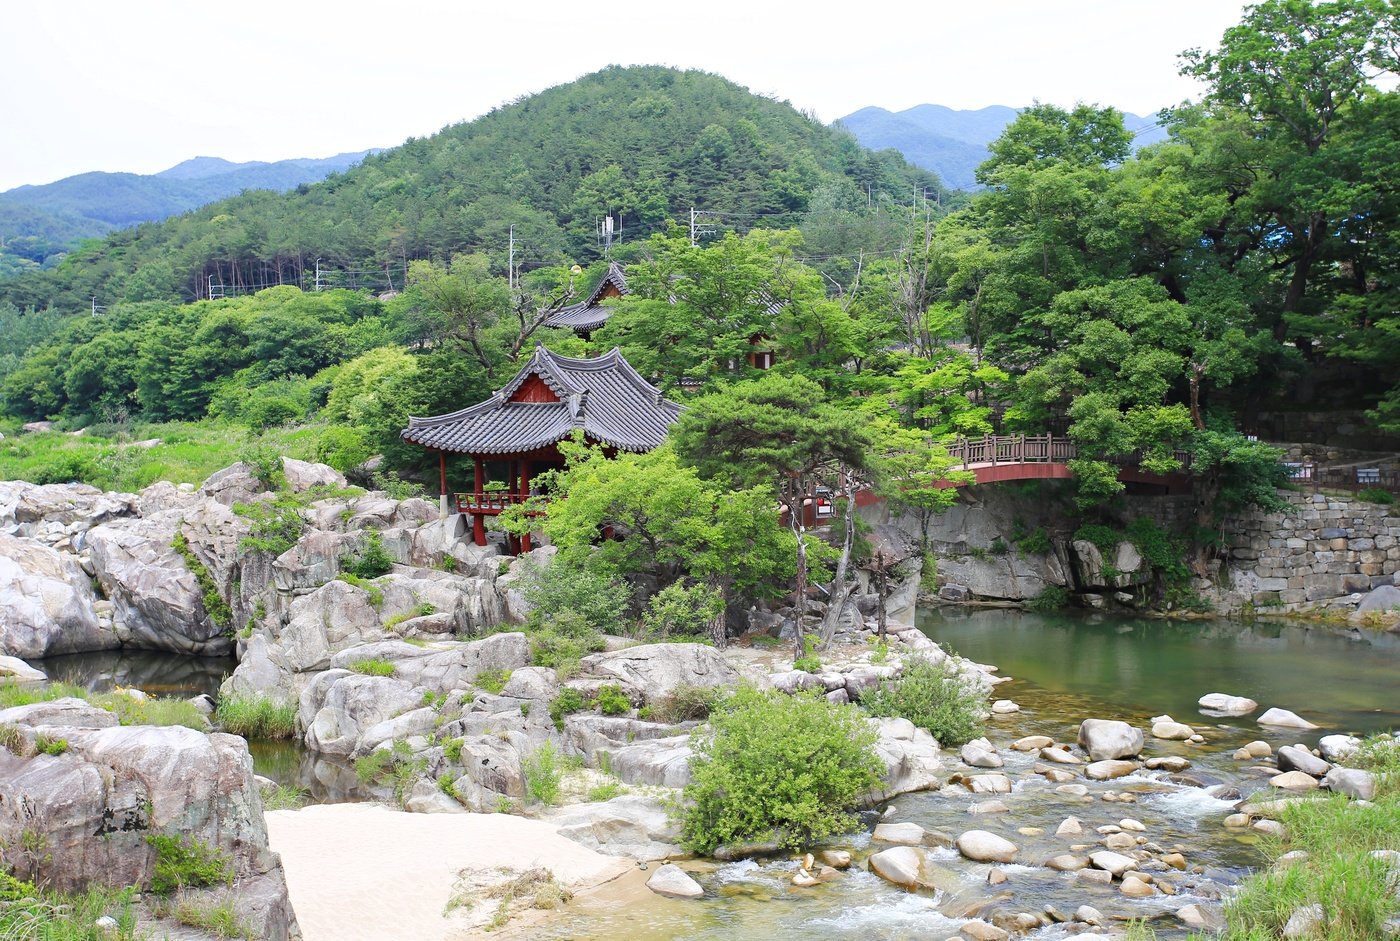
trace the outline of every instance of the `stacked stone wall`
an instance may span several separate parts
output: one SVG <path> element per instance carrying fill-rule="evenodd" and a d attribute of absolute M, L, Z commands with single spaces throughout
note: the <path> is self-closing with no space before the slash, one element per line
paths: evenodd
<path fill-rule="evenodd" d="M 1392 507 L 1320 494 L 1288 493 L 1289 511 L 1280 513 L 1248 513 L 1225 521 L 1228 557 L 1219 577 L 1222 607 L 1230 612 L 1244 609 L 1296 611 L 1327 608 L 1352 609 L 1374 588 L 1395 583 L 1396 572 L 1400 570 L 1400 518 Z"/>

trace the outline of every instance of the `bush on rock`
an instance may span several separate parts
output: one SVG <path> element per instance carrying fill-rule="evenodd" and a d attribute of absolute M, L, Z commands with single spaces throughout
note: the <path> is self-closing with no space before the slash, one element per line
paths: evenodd
<path fill-rule="evenodd" d="M 718 705 L 708 724 L 692 734 L 692 780 L 683 793 L 687 803 L 682 822 L 682 844 L 692 852 L 707 853 L 724 844 L 773 839 L 795 850 L 828 836 L 853 829 L 856 822 L 851 813 L 863 793 L 878 783 L 882 766 L 873 749 L 876 734 L 856 710 L 804 695 L 790 696 L 744 688 Z"/>
<path fill-rule="evenodd" d="M 979 736 L 985 712 L 983 698 L 980 693 L 964 684 L 945 664 L 921 659 L 907 663 L 901 677 L 885 681 L 876 689 L 862 698 L 862 704 L 872 715 L 880 717 L 902 717 L 927 730 L 943 747 L 958 746 Z"/>

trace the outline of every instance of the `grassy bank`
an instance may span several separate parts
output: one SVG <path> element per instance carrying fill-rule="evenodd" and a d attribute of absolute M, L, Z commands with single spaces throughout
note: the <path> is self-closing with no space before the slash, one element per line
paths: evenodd
<path fill-rule="evenodd" d="M 198 484 L 215 471 L 238 461 L 252 449 L 260 448 L 301 460 L 314 460 L 323 425 L 308 425 L 257 432 L 232 424 L 173 422 L 124 426 L 96 425 L 77 435 L 61 432 L 15 433 L 13 428 L 1 428 L 6 437 L 0 441 L 0 480 L 25 480 L 37 483 L 64 483 L 75 480 L 109 490 L 135 491 L 161 480 Z M 157 439 L 161 442 L 150 447 L 139 444 Z"/>

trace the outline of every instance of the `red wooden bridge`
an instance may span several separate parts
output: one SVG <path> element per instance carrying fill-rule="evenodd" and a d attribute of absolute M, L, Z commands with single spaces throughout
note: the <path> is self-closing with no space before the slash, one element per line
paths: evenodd
<path fill-rule="evenodd" d="M 1045 435 L 990 435 L 977 439 L 961 438 L 945 446 L 949 454 L 957 463 L 956 469 L 974 472 L 976 484 L 1035 479 L 1068 479 L 1071 475 L 1068 463 L 1080 456 L 1075 444 L 1065 436 Z M 1120 466 L 1119 479 L 1126 483 L 1136 483 L 1162 487 L 1170 494 L 1190 493 L 1189 454 L 1177 452 L 1183 471 L 1167 474 L 1158 474 L 1141 469 L 1137 454 L 1112 461 Z M 948 486 L 962 485 L 950 482 Z"/>

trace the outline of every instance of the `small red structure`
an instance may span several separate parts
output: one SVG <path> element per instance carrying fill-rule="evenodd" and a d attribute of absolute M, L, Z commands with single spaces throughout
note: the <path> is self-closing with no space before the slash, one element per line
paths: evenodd
<path fill-rule="evenodd" d="M 425 418 L 411 417 L 403 439 L 439 452 L 441 496 L 444 513 L 448 504 L 446 457 L 449 453 L 468 455 L 474 460 L 473 490 L 454 494 L 456 512 L 472 515 L 474 543 L 486 545 L 486 517 L 500 514 L 507 507 L 525 502 L 532 494 L 531 475 L 564 465 L 557 443 L 581 430 L 585 440 L 611 451 L 645 452 L 661 445 L 682 407 L 668 400 L 632 368 L 617 348 L 597 358 L 581 359 L 558 356 L 541 345 L 514 378 L 488 400 L 448 414 Z M 502 484 L 487 484 L 489 471 L 505 470 Z M 530 551 L 529 535 L 522 538 L 521 551 Z"/>

